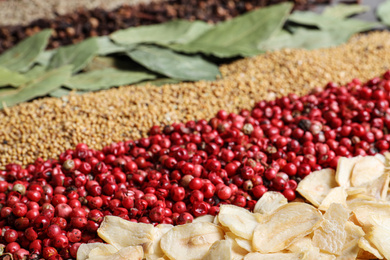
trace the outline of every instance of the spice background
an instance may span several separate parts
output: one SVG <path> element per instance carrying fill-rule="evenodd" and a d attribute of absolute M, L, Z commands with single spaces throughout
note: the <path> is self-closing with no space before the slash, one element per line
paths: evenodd
<path fill-rule="evenodd" d="M 304 94 L 315 88 L 322 88 L 330 81 L 342 84 L 356 78 L 364 81 L 382 74 L 390 68 L 390 59 L 386 58 L 390 52 L 390 32 L 372 32 L 366 35 L 357 35 L 346 44 L 332 48 L 309 51 L 287 49 L 237 61 L 220 67 L 222 78 L 217 81 L 173 84 L 159 87 L 149 85 L 125 87 L 81 95 L 74 94 L 61 98 L 46 98 L 18 105 L 0 112 L 0 122 L 5 126 L 0 129 L 0 164 L 2 168 L 8 163 L 14 162 L 26 165 L 33 162 L 38 156 L 45 159 L 57 157 L 63 151 L 74 147 L 79 143 L 85 143 L 98 150 L 112 142 L 139 138 L 146 135 L 150 127 L 156 124 L 163 126 L 175 122 L 200 119 L 209 119 L 220 109 L 232 112 L 252 108 L 255 103 L 263 99 L 269 100 L 289 93 Z"/>

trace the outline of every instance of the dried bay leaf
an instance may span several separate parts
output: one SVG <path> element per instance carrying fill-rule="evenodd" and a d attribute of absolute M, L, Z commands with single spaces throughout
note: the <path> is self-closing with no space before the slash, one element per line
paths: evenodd
<path fill-rule="evenodd" d="M 259 43 L 270 38 L 273 34 L 281 29 L 290 12 L 292 7 L 292 3 L 284 3 L 272 6 L 252 11 L 228 21 L 217 24 L 215 27 L 207 31 L 194 40 L 186 44 L 175 44 L 170 46 L 171 49 L 187 53 L 195 53 L 200 52 L 213 55 L 222 58 L 241 56 L 248 56 L 262 53 L 256 48 Z"/>
<path fill-rule="evenodd" d="M 196 21 L 192 22 L 185 20 L 179 20 L 181 19 L 160 24 L 135 27 L 132 27 L 127 29 L 119 30 L 115 32 L 110 35 L 111 39 L 117 43 L 122 44 L 152 43 L 161 44 L 165 44 L 177 42 L 178 43 L 185 43 L 190 41 L 196 38 L 203 33 L 209 30 L 213 26 L 201 21 Z"/>
<path fill-rule="evenodd" d="M 376 13 L 378 18 L 382 21 L 381 22 L 388 26 L 390 26 L 390 0 L 388 0 L 378 5 L 378 7 Z"/>
<path fill-rule="evenodd" d="M 48 66 L 48 69 L 52 69 L 60 67 L 66 65 L 73 65 L 72 73 L 78 72 L 86 66 L 92 59 L 98 51 L 98 47 L 96 38 L 91 38 L 81 42 L 77 44 L 58 48 L 56 52 L 53 56 Z"/>
<path fill-rule="evenodd" d="M 107 89 L 111 87 L 124 85 L 136 83 L 142 81 L 156 78 L 156 75 L 146 72 L 132 71 L 120 70 L 112 68 L 106 68 L 108 69 L 96 70 L 76 75 L 70 78 L 65 84 L 66 87 L 73 89 L 90 91 L 94 91 L 103 89 Z"/>
<path fill-rule="evenodd" d="M 139 46 L 134 50 L 127 53 L 133 60 L 150 70 L 172 78 L 192 81 L 201 80 L 212 80 L 216 79 L 216 76 L 220 74 L 218 66 L 208 61 L 197 55 L 188 56 L 177 53 L 169 49 L 153 46 L 148 46 Z"/>
<path fill-rule="evenodd" d="M 358 4 L 336 4 L 338 5 L 330 6 L 326 7 L 323 12 L 322 15 L 338 18 L 346 18 L 353 15 L 366 12 L 370 10 L 370 8 L 371 7 Z"/>
<path fill-rule="evenodd" d="M 5 67 L 10 70 L 22 72 L 28 70 L 40 53 L 43 51 L 47 44 L 51 33 L 51 29 L 46 29 L 32 36 L 27 38 L 12 48 L 3 53 L 0 57 L 0 66 Z"/>
<path fill-rule="evenodd" d="M 108 36 L 102 36 L 96 38 L 98 49 L 97 54 L 103 56 L 115 53 L 118 53 L 128 51 L 132 49 L 136 46 L 135 44 L 123 45 L 117 44 L 111 40 Z"/>
<path fill-rule="evenodd" d="M 48 66 L 49 63 L 56 51 L 54 48 L 53 50 L 49 50 L 41 52 L 37 57 L 35 61 L 35 63 L 36 63 L 43 66 Z"/>
<path fill-rule="evenodd" d="M 0 67 L 0 88 L 4 86 L 12 86 L 17 87 L 22 84 L 26 82 L 28 80 L 24 75 L 14 71 L 12 71 L 6 68 L 2 67 Z"/>
<path fill-rule="evenodd" d="M 66 66 L 48 71 L 42 75 L 28 82 L 21 86 L 17 89 L 4 92 L 0 93 L 0 108 L 1 110 L 5 104 L 7 107 L 15 105 L 19 103 L 27 101 L 40 96 L 44 96 L 56 89 L 60 87 L 71 75 L 72 66 Z"/>
<path fill-rule="evenodd" d="M 265 50 L 275 50 L 283 48 L 296 48 L 313 49 L 330 47 L 339 45 L 347 41 L 352 35 L 349 31 L 335 30 L 322 30 L 308 29 L 301 27 L 295 29 L 293 35 L 286 31 L 283 31 L 276 36 L 267 41 L 263 42 L 259 47 L 260 49 Z"/>
<path fill-rule="evenodd" d="M 373 22 L 368 22 L 356 19 L 342 19 L 318 14 L 313 12 L 308 11 L 302 12 L 304 11 L 297 11 L 290 15 L 288 20 L 295 23 L 307 26 L 314 26 L 320 29 L 325 30 L 339 30 L 348 31 L 348 33 L 352 34 L 373 29 L 380 24 Z"/>
<path fill-rule="evenodd" d="M 69 95 L 69 93 L 72 91 L 65 88 L 61 87 L 62 88 L 59 88 L 49 93 L 49 96 L 54 97 L 60 98 L 61 97 Z"/>

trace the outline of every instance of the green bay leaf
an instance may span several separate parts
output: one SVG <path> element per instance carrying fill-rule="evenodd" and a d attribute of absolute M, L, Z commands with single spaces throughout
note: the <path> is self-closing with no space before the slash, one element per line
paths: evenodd
<path fill-rule="evenodd" d="M 295 29 L 293 35 L 286 31 L 284 31 L 273 38 L 272 38 L 267 42 L 265 42 L 259 47 L 265 50 L 273 50 L 285 48 L 296 48 L 311 49 L 324 48 L 336 46 L 346 42 L 353 35 L 347 31 L 339 30 L 322 30 L 310 29 L 299 27 Z"/>
<path fill-rule="evenodd" d="M 35 63 L 43 66 L 48 66 L 52 58 L 56 51 L 54 48 L 53 50 L 49 50 L 41 52 L 37 57 L 35 61 Z"/>
<path fill-rule="evenodd" d="M 65 83 L 65 86 L 72 89 L 91 91 L 106 89 L 112 87 L 131 84 L 139 82 L 144 80 L 148 80 L 156 78 L 154 74 L 146 72 L 132 71 L 121 70 L 112 68 L 106 68 L 108 69 L 96 70 L 79 74 L 72 77 Z"/>
<path fill-rule="evenodd" d="M 218 66 L 208 61 L 197 55 L 188 56 L 177 53 L 169 49 L 155 46 L 139 46 L 134 50 L 127 53 L 133 60 L 150 70 L 161 74 L 171 78 L 194 81 L 201 80 L 213 80 L 220 74 Z"/>
<path fill-rule="evenodd" d="M 369 30 L 379 26 L 379 24 L 375 22 L 368 22 L 356 19 L 342 19 L 318 14 L 313 12 L 308 11 L 302 12 L 304 11 L 295 11 L 288 19 L 288 20 L 297 24 L 308 26 L 314 26 L 320 29 L 325 30 L 345 30 L 352 34 Z"/>
<path fill-rule="evenodd" d="M 56 89 L 48 94 L 49 96 L 54 97 L 60 98 L 61 97 L 66 96 L 70 94 L 71 90 L 69 90 L 65 88 L 61 87 L 61 88 Z"/>
<path fill-rule="evenodd" d="M 239 56 L 249 56 L 261 53 L 256 47 L 259 43 L 268 39 L 276 32 L 281 29 L 292 8 L 292 3 L 284 3 L 272 6 L 252 11 L 228 21 L 217 24 L 215 27 L 207 31 L 194 40 L 186 44 L 176 44 L 169 46 L 175 50 L 187 53 L 194 53 L 199 52 L 216 56 L 221 58 L 225 58 Z"/>
<path fill-rule="evenodd" d="M 58 88 L 71 76 L 72 66 L 63 66 L 63 67 L 55 69 L 48 71 L 42 75 L 24 84 L 17 89 L 4 92 L 0 93 L 0 110 L 5 105 L 8 107 L 15 105 L 22 102 L 28 101 L 32 99 L 37 97 L 44 96 Z"/>
<path fill-rule="evenodd" d="M 329 16 L 329 17 L 342 18 L 340 19 L 346 18 L 353 15 L 366 12 L 370 10 L 370 8 L 371 7 L 358 4 L 336 4 L 338 5 L 330 6 L 326 7 L 323 12 L 322 15 Z"/>
<path fill-rule="evenodd" d="M 148 43 L 165 44 L 177 42 L 181 43 L 185 43 L 194 39 L 203 33 L 211 28 L 212 26 L 204 22 L 200 21 L 191 22 L 186 20 L 176 20 L 168 22 L 162 24 L 133 27 L 127 29 L 119 30 L 111 34 L 110 36 L 113 41 L 122 45 L 127 44 Z"/>
<path fill-rule="evenodd" d="M 97 54 L 103 56 L 111 54 L 124 52 L 129 51 L 135 47 L 137 45 L 133 44 L 123 45 L 117 44 L 111 40 L 108 36 L 102 36 L 96 38 L 97 43 L 98 47 L 98 51 Z"/>
<path fill-rule="evenodd" d="M 53 56 L 48 66 L 48 69 L 52 69 L 64 66 L 65 65 L 72 65 L 73 67 L 72 73 L 75 73 L 83 69 L 92 59 L 98 51 L 98 47 L 96 38 L 90 38 L 79 43 L 72 45 L 58 48 L 56 52 Z"/>
<path fill-rule="evenodd" d="M 390 26 L 390 0 L 387 0 L 379 5 L 376 12 L 377 16 L 381 21 L 384 24 L 388 26 Z"/>
<path fill-rule="evenodd" d="M 14 71 L 12 71 L 6 68 L 2 67 L 0 67 L 0 88 L 3 86 L 10 86 L 17 87 L 23 84 L 28 80 L 24 75 Z"/>
<path fill-rule="evenodd" d="M 160 78 L 158 79 L 145 81 L 138 84 L 136 85 L 141 86 L 149 85 L 160 86 L 170 84 L 176 84 L 184 81 L 181 81 L 183 80 L 168 78 Z"/>
<path fill-rule="evenodd" d="M 10 70 L 22 72 L 28 70 L 40 53 L 43 51 L 47 44 L 51 33 L 51 29 L 46 29 L 32 36 L 27 38 L 12 48 L 3 53 L 0 57 L 0 66 L 5 67 Z"/>

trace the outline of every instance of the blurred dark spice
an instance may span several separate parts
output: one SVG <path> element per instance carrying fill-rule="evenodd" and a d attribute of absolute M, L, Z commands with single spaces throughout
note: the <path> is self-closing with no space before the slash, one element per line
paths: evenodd
<path fill-rule="evenodd" d="M 134 6 L 122 6 L 113 11 L 106 11 L 102 9 L 96 9 L 90 10 L 80 9 L 76 12 L 67 15 L 59 16 L 52 20 L 39 19 L 26 26 L 6 26 L 0 27 L 0 53 L 11 47 L 27 37 L 43 29 L 50 28 L 54 29 L 54 33 L 48 45 L 49 49 L 79 42 L 88 37 L 95 36 L 107 35 L 114 31 L 134 26 L 156 24 L 176 19 L 197 20 L 202 20 L 210 23 L 214 23 L 227 20 L 254 9 L 283 2 L 294 2 L 294 9 L 299 10 L 306 10 L 318 4 L 326 4 L 331 2 L 331 0 L 250 0 L 246 1 L 232 0 L 170 0 L 166 1 L 147 4 L 142 4 Z"/>

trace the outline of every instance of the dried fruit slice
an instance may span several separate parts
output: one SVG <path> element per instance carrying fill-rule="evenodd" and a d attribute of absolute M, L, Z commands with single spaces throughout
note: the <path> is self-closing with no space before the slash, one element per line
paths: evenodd
<path fill-rule="evenodd" d="M 224 226 L 229 228 L 231 232 L 232 232 L 236 235 L 245 239 L 252 239 L 253 232 L 256 226 L 259 224 L 255 217 L 252 213 L 247 210 L 237 206 L 231 205 L 221 205 L 220 210 L 218 217 L 220 223 Z"/>
<path fill-rule="evenodd" d="M 238 237 L 236 237 L 235 240 L 239 246 L 249 252 L 253 252 L 254 251 L 252 247 L 252 241 L 248 240 Z"/>
<path fill-rule="evenodd" d="M 245 257 L 244 256 L 248 254 L 248 251 L 239 246 L 236 241 L 237 236 L 231 232 L 227 232 L 225 235 L 225 240 L 230 241 L 231 245 L 231 254 L 232 260 L 241 260 Z"/>
<path fill-rule="evenodd" d="M 313 244 L 319 248 L 323 251 L 333 254 L 340 255 L 344 245 L 347 235 L 345 229 L 345 225 L 349 217 L 349 213 L 348 209 L 344 206 L 337 203 L 332 203 L 329 208 L 324 215 L 324 219 L 319 228 L 314 231 L 313 240 Z"/>
<path fill-rule="evenodd" d="M 311 205 L 304 203 L 289 203 L 279 208 L 267 217 L 263 223 L 258 224 L 254 231 L 252 243 L 253 243 L 253 248 L 261 253 L 270 253 L 285 249 L 287 247 L 294 241 L 303 237 L 310 233 L 319 225 L 323 215 Z"/>
<path fill-rule="evenodd" d="M 304 254 L 305 253 L 282 253 L 264 254 L 256 252 L 254 253 L 250 253 L 245 256 L 244 260 L 300 260 L 303 258 Z"/>
<path fill-rule="evenodd" d="M 278 208 L 288 203 L 288 201 L 285 196 L 278 192 L 272 191 L 270 191 L 263 194 L 263 195 L 258 201 L 255 206 L 253 211 L 256 213 L 265 214 L 269 214 L 271 213 Z"/>
<path fill-rule="evenodd" d="M 390 234 L 390 227 L 385 228 L 387 227 L 376 225 L 378 226 L 373 226 L 369 232 L 367 233 L 365 238 L 377 248 L 381 255 L 383 255 L 386 259 L 390 259 L 390 238 L 389 240 Z"/>
<path fill-rule="evenodd" d="M 299 184 L 296 190 L 306 199 L 311 202 L 314 206 L 318 207 L 329 192 L 333 188 L 338 186 L 335 180 L 334 170 L 330 169 L 324 169 L 322 170 L 313 172 L 302 180 Z"/>
<path fill-rule="evenodd" d="M 340 158 L 337 164 L 336 174 L 335 179 L 336 177 L 336 182 L 342 187 L 343 187 L 347 188 L 351 186 L 350 180 L 351 178 L 352 171 L 355 166 L 356 163 L 363 157 L 359 156 L 358 156 L 356 157 L 349 158 L 343 157 Z"/>
<path fill-rule="evenodd" d="M 201 222 L 206 222 L 213 223 L 215 218 L 214 216 L 210 215 L 203 215 L 205 216 L 201 216 L 194 219 L 192 223 Z"/>
<path fill-rule="evenodd" d="M 371 202 L 356 202 L 352 204 L 349 204 L 349 208 L 352 209 L 354 215 L 359 224 L 365 232 L 369 231 L 370 227 L 390 221 L 390 205 L 386 204 Z"/>
<path fill-rule="evenodd" d="M 386 166 L 387 160 L 385 156 L 379 153 L 377 154 L 375 154 L 374 157 L 380 161 Z"/>
<path fill-rule="evenodd" d="M 113 254 L 117 252 L 118 252 L 118 248 L 117 250 L 114 246 L 108 244 L 104 244 L 104 246 L 101 246 L 93 248 L 88 255 L 88 259 L 89 259 L 95 256 L 108 256 Z"/>
<path fill-rule="evenodd" d="M 386 200 L 387 194 L 388 193 L 390 180 L 389 173 L 384 173 L 384 174 L 379 177 L 379 178 L 374 180 L 366 185 L 366 194 L 380 200 Z"/>
<path fill-rule="evenodd" d="M 161 237 L 166 233 L 173 228 L 173 225 L 165 224 L 160 224 L 155 227 L 155 231 L 152 242 L 151 242 L 144 244 L 144 253 L 146 258 L 149 259 L 159 259 L 157 258 L 163 257 L 164 254 L 160 246 Z"/>
<path fill-rule="evenodd" d="M 88 259 L 88 256 L 91 251 L 96 248 L 102 247 L 103 248 L 107 247 L 108 248 L 113 246 L 111 245 L 110 245 L 102 243 L 90 243 L 86 244 L 81 244 L 77 252 L 77 259 L 80 260 L 84 260 Z"/>
<path fill-rule="evenodd" d="M 121 249 L 115 253 L 110 255 L 102 255 L 89 257 L 88 260 L 142 260 L 144 256 L 143 250 L 141 246 L 128 246 L 130 247 L 125 247 Z"/>
<path fill-rule="evenodd" d="M 191 223 L 174 227 L 162 236 L 160 243 L 162 251 L 171 259 L 202 259 L 207 253 L 213 243 L 224 238 L 224 233 L 221 228 L 211 223 L 203 222 L 199 222 L 197 223 Z"/>
<path fill-rule="evenodd" d="M 357 162 L 356 163 L 354 168 L 353 168 L 350 180 L 352 186 L 356 187 L 361 186 L 363 186 L 375 180 L 385 173 L 385 167 L 383 163 L 379 160 L 373 156 L 367 156 L 362 158 Z"/>
<path fill-rule="evenodd" d="M 152 224 L 135 223 L 130 221 L 125 220 L 119 217 L 113 216 L 106 216 L 100 226 L 97 232 L 100 238 L 101 238 L 106 242 L 110 244 L 119 249 L 130 246 L 143 245 L 143 244 L 152 242 L 154 235 L 155 230 Z"/>
<path fill-rule="evenodd" d="M 358 243 L 359 247 L 365 251 L 370 253 L 371 254 L 366 257 L 371 257 L 367 259 L 372 259 L 373 257 L 371 256 L 373 256 L 378 259 L 383 259 L 383 257 L 381 253 L 372 245 L 371 244 L 366 238 L 362 237 L 361 236 Z M 360 255 L 359 258 L 362 258 L 362 255 Z M 359 253 L 362 254 L 364 253 Z"/>
<path fill-rule="evenodd" d="M 306 236 L 299 239 L 297 240 L 287 248 L 287 250 L 293 253 L 297 253 L 306 252 L 312 249 L 314 246 L 310 236 Z"/>
<path fill-rule="evenodd" d="M 226 240 L 219 240 L 221 241 L 216 241 L 210 248 L 203 260 L 232 260 L 231 249 L 232 246 L 230 241 Z"/>
<path fill-rule="evenodd" d="M 318 208 L 319 209 L 323 211 L 326 211 L 332 203 L 337 203 L 341 204 L 346 207 L 347 207 L 346 201 L 347 195 L 345 188 L 341 187 L 336 187 L 330 190 L 330 191 L 324 199 L 321 204 Z"/>

